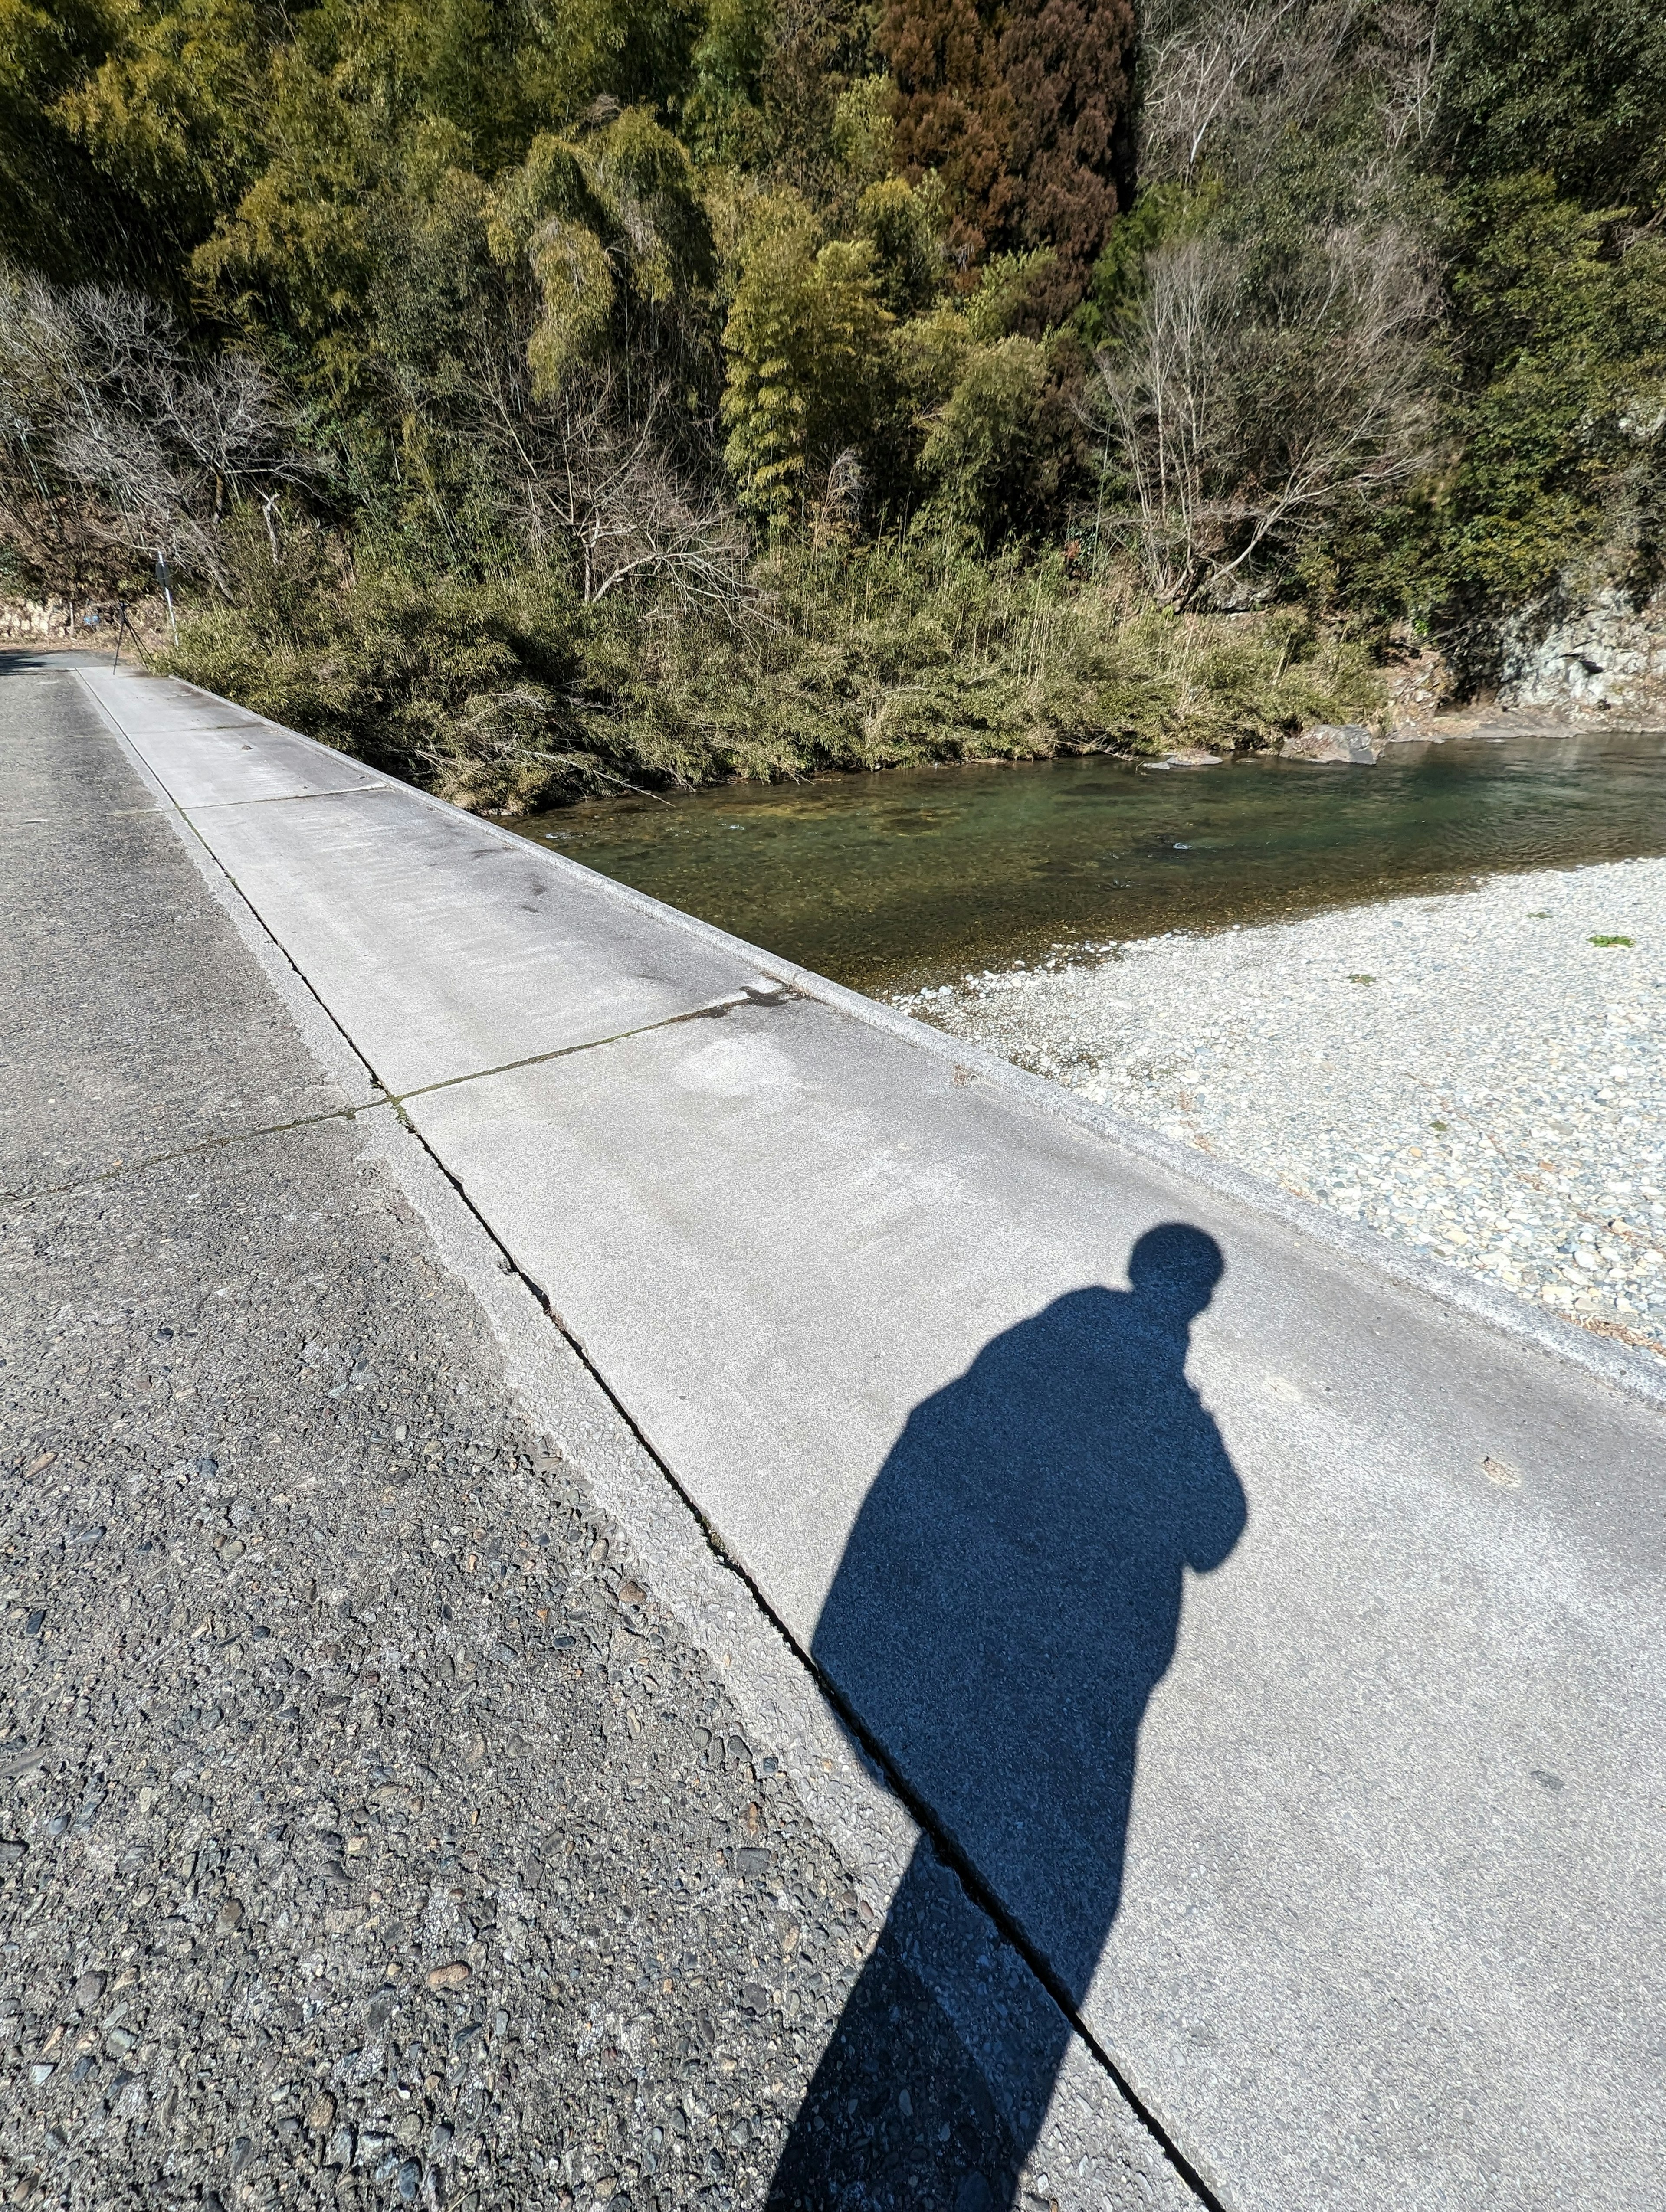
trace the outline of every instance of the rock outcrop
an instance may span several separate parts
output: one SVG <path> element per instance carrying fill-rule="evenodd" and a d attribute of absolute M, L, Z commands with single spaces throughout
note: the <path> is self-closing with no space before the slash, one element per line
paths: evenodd
<path fill-rule="evenodd" d="M 1502 641 L 1502 681 L 1496 702 L 1502 710 L 1536 710 L 1578 717 L 1602 714 L 1658 724 L 1666 721 L 1666 592 L 1640 602 L 1619 586 L 1608 586 L 1578 605 L 1540 606 L 1525 611 L 1505 624 Z"/>

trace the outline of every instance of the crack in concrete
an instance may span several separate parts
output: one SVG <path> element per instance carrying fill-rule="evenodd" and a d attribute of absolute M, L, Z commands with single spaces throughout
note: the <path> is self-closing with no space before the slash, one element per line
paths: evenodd
<path fill-rule="evenodd" d="M 292 1132 L 392 1107 L 410 1126 L 402 1110 L 405 1101 L 588 1052 L 689 1022 L 719 1019 L 747 1005 L 775 1009 L 803 994 L 784 985 L 775 993 L 765 993 L 750 986 L 721 1000 L 639 1027 L 396 1092 L 378 1084 L 381 1095 L 362 1103 L 247 1129 L 217 1132 L 190 1144 L 116 1162 L 106 1170 L 54 1184 L 17 1186 L 0 1190 L 0 1204 L 13 1204 L 70 1194 L 204 1152 Z"/>
<path fill-rule="evenodd" d="M 119 1160 L 106 1170 L 55 1184 L 15 1187 L 0 1191 L 0 1204 L 15 1205 L 74 1193 L 107 1183 L 122 1176 L 141 1173 L 152 1168 L 237 1145 L 344 1120 L 348 1121 L 393 1105 L 392 1098 L 385 1095 L 357 1106 L 344 1107 L 242 1131 L 222 1131 L 188 1144 L 127 1160 Z"/>

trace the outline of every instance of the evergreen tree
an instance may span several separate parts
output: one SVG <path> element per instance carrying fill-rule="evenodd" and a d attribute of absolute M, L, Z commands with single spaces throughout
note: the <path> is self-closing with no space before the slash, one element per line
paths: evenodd
<path fill-rule="evenodd" d="M 1010 109 L 1011 229 L 1022 246 L 1052 248 L 1055 258 L 1045 283 L 1031 298 L 1043 322 L 1061 320 L 1081 300 L 1119 205 L 1118 173 L 1128 166 L 1126 126 L 1135 29 L 1131 0 L 1013 0 L 1000 40 L 1000 56 Z"/>
<path fill-rule="evenodd" d="M 877 40 L 893 80 L 894 156 L 898 172 L 912 184 L 934 171 L 945 187 L 950 213 L 949 243 L 952 262 L 968 283 L 976 263 L 1002 234 L 1013 193 L 1008 162 L 1012 129 L 1012 101 L 1001 72 L 999 37 L 992 19 L 980 14 L 975 0 L 888 0 Z"/>
<path fill-rule="evenodd" d="M 1651 0 L 1453 0 L 1440 11 L 1437 145 L 1458 176 L 1477 181 L 1527 171 L 1548 171 L 1562 191 L 1589 206 L 1651 204 L 1666 183 L 1666 19 Z"/>

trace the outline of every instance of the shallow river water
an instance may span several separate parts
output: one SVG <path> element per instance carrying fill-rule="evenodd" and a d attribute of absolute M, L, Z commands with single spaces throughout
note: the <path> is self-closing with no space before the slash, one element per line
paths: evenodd
<path fill-rule="evenodd" d="M 1485 872 L 1561 866 L 1666 853 L 1666 736 L 1607 732 L 1390 746 L 1377 766 L 1345 769 L 1256 757 L 1204 770 L 1152 772 L 1093 757 L 1007 767 L 983 764 L 820 777 L 787 786 L 733 785 L 660 801 L 635 798 L 585 804 L 514 823 L 520 833 L 821 973 L 870 993 L 918 988 L 1073 945 L 1277 918 L 1399 893 L 1461 889 Z"/>

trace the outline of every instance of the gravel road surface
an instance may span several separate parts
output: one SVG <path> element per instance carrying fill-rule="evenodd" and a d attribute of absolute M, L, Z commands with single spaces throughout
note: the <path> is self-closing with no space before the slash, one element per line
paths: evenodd
<path fill-rule="evenodd" d="M 1666 860 L 1493 878 L 1468 895 L 1389 902 L 1283 924 L 1131 942 L 900 1000 L 906 1009 L 1142 1121 L 1621 1340 L 1666 1348 Z"/>
<path fill-rule="evenodd" d="M 885 1948 L 836 1850 L 803 1812 L 768 1744 L 749 1741 L 714 1667 L 654 1595 L 562 1449 L 529 1427 L 505 1386 L 494 1340 L 70 677 L 13 657 L 0 672 L 3 1103 L 0 1158 L 0 2191 L 33 2206 L 631 2206 L 903 2203 L 982 2212 L 1013 2197 L 1012 2153 L 986 2087 L 933 1999 Z M 864 2002 L 888 2014 L 871 2066 L 850 2022 L 812 2094 L 811 2080 L 862 1968 Z M 792 2187 L 769 2180 L 795 2122 Z"/>

